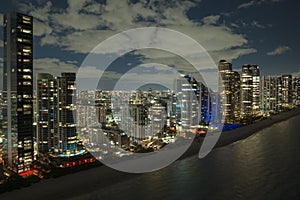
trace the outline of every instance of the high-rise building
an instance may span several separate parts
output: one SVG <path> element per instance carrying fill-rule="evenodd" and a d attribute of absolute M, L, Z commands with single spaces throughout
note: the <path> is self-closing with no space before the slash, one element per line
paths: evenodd
<path fill-rule="evenodd" d="M 278 96 L 279 86 L 280 80 L 278 77 L 270 76 L 267 77 L 263 76 L 261 80 L 261 110 L 265 112 L 272 111 L 277 111 L 278 109 Z"/>
<path fill-rule="evenodd" d="M 58 135 L 59 139 L 58 148 L 59 152 L 68 153 L 77 151 L 77 137 L 76 126 L 75 107 L 72 100 L 75 100 L 75 96 L 76 84 L 75 86 L 76 74 L 74 73 L 62 73 L 62 76 L 57 78 L 58 92 Z"/>
<path fill-rule="evenodd" d="M 218 65 L 220 77 L 219 84 L 219 91 L 221 98 L 221 104 L 222 114 L 224 117 L 225 123 L 234 123 L 239 120 L 240 114 L 240 76 L 238 72 L 232 70 L 232 64 L 228 62 L 225 60 L 221 60 Z"/>
<path fill-rule="evenodd" d="M 260 73 L 259 66 L 255 65 L 251 65 L 247 64 L 242 66 L 241 79 L 241 115 L 246 116 L 250 116 L 257 113 L 260 109 Z"/>
<path fill-rule="evenodd" d="M 3 21 L 4 23 L 4 63 L 3 92 L 5 101 L 7 106 L 3 113 L 4 121 L 3 126 L 4 136 L 5 138 L 3 150 L 5 164 L 15 172 L 19 173 L 30 170 L 31 165 L 34 158 L 33 143 L 33 106 L 32 102 L 33 92 L 33 66 L 32 62 L 33 40 L 33 22 L 32 17 L 18 13 L 10 13 L 4 15 Z"/>
<path fill-rule="evenodd" d="M 187 129 L 191 127 L 191 126 L 195 126 L 199 124 L 201 117 L 200 110 L 201 112 L 200 92 L 199 94 L 200 89 L 196 80 L 192 76 L 188 75 L 183 75 L 180 78 L 175 80 L 174 90 L 177 97 L 177 99 L 179 103 L 178 107 L 179 107 L 178 113 L 178 117 L 181 121 L 183 129 Z"/>
<path fill-rule="evenodd" d="M 293 105 L 300 105 L 300 77 L 293 77 Z"/>
<path fill-rule="evenodd" d="M 50 74 L 44 73 L 38 73 L 36 79 L 37 83 L 36 88 L 37 115 L 37 137 L 38 152 L 41 154 L 47 153 L 53 147 L 58 146 L 57 123 L 57 82 L 54 76 Z"/>
<path fill-rule="evenodd" d="M 73 103 L 75 99 L 75 80 L 76 76 L 75 73 L 62 73 L 62 77 L 55 77 L 49 74 L 43 73 L 37 75 L 37 135 L 38 151 L 40 154 L 44 154 L 48 152 L 55 153 L 59 153 L 68 154 L 77 151 L 77 139 L 75 111 L 75 107 Z"/>
<path fill-rule="evenodd" d="M 283 102 L 283 107 L 288 107 L 292 105 L 293 101 L 292 84 L 292 75 L 282 75 L 282 84 L 283 88 L 282 86 Z"/>

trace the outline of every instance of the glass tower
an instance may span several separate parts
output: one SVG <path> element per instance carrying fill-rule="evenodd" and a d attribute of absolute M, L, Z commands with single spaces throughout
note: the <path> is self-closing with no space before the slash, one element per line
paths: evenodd
<path fill-rule="evenodd" d="M 29 170 L 33 160 L 33 132 L 33 105 L 32 101 L 33 91 L 33 66 L 32 62 L 33 40 L 33 26 L 32 17 L 18 13 L 10 13 L 4 15 L 3 21 L 4 29 L 4 64 L 3 91 L 4 100 L 7 105 L 3 113 L 4 121 L 3 125 L 4 137 L 3 157 L 6 165 L 14 171 L 20 173 Z"/>

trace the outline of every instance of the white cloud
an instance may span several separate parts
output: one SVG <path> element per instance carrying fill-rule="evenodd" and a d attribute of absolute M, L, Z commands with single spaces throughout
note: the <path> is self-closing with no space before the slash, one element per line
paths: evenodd
<path fill-rule="evenodd" d="M 251 1 L 246 3 L 243 3 L 238 6 L 238 9 L 245 8 L 252 6 L 257 2 L 254 0 Z"/>
<path fill-rule="evenodd" d="M 244 3 L 240 4 L 238 7 L 238 9 L 246 8 L 257 5 L 260 5 L 264 3 L 276 3 L 282 1 L 280 0 L 251 0 L 251 1 Z"/>
<path fill-rule="evenodd" d="M 65 62 L 60 60 L 57 58 L 38 58 L 33 60 L 34 61 L 33 66 L 36 74 L 37 73 L 49 73 L 55 75 L 53 76 L 58 76 L 63 72 L 77 72 L 78 68 L 77 66 L 69 62 Z"/>
<path fill-rule="evenodd" d="M 195 2 L 185 1 L 144 1 L 136 3 L 130 3 L 127 1 L 114 0 L 106 1 L 106 5 L 100 4 L 93 0 L 87 0 L 73 1 L 69 0 L 67 9 L 59 9 L 55 8 L 50 1 L 43 5 L 35 7 L 30 4 L 25 7 L 23 3 L 22 9 L 36 18 L 35 22 L 34 33 L 36 35 L 41 36 L 40 45 L 47 45 L 56 46 L 68 51 L 79 53 L 88 53 L 98 44 L 107 38 L 116 34 L 133 28 L 154 26 L 170 28 L 183 33 L 191 37 L 200 43 L 208 52 L 222 52 L 225 50 L 235 49 L 236 52 L 239 49 L 245 53 L 250 52 L 243 47 L 247 44 L 247 40 L 244 35 L 234 33 L 234 30 L 224 25 L 217 25 L 220 15 L 208 16 L 199 23 L 189 19 L 186 12 L 197 4 Z M 240 54 L 234 53 L 231 57 L 236 58 Z M 108 48 L 106 53 L 110 53 Z"/>
<path fill-rule="evenodd" d="M 34 26 L 33 33 L 35 36 L 41 36 L 51 34 L 53 30 L 52 29 L 47 22 L 42 22 L 38 20 L 35 19 L 34 21 L 34 25 L 32 26 Z"/>
<path fill-rule="evenodd" d="M 215 24 L 219 21 L 220 17 L 220 15 L 210 15 L 212 16 L 208 16 L 202 19 L 202 22 L 205 24 L 210 24 L 208 25 Z"/>
<path fill-rule="evenodd" d="M 280 46 L 278 47 L 272 51 L 268 52 L 267 55 L 271 56 L 280 55 L 285 53 L 290 50 L 291 50 L 291 48 L 287 46 Z"/>
<path fill-rule="evenodd" d="M 230 62 L 238 57 L 254 53 L 258 52 L 257 51 L 257 50 L 253 48 L 241 48 L 237 49 L 222 49 L 224 50 L 210 52 L 210 54 L 212 57 L 214 61 L 218 61 L 222 59 L 226 58 L 226 60 Z"/>

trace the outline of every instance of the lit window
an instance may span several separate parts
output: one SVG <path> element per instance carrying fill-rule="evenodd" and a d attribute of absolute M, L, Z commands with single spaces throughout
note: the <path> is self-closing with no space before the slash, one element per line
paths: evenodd
<path fill-rule="evenodd" d="M 23 75 L 23 79 L 31 79 L 33 78 L 29 75 Z"/>
<path fill-rule="evenodd" d="M 30 34 L 31 32 L 31 30 L 26 29 L 22 29 L 20 30 L 24 33 Z"/>
<path fill-rule="evenodd" d="M 28 85 L 26 86 L 31 85 L 31 82 L 28 81 L 24 81 L 23 84 L 24 86 Z"/>
<path fill-rule="evenodd" d="M 23 52 L 30 53 L 31 53 L 31 51 L 30 47 L 28 48 L 29 47 L 24 47 Z"/>
<path fill-rule="evenodd" d="M 30 17 L 26 16 L 22 16 L 23 20 L 30 21 Z"/>

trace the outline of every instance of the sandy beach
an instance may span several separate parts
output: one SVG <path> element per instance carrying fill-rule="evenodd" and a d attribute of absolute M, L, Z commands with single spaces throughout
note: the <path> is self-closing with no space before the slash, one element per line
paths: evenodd
<path fill-rule="evenodd" d="M 36 199 L 69 199 L 73 197 L 77 197 L 94 191 L 100 188 L 107 186 L 142 175 L 143 174 L 129 174 L 111 169 L 105 166 L 99 167 L 64 176 L 57 178 L 53 178 L 41 181 L 28 187 L 0 194 L 0 200 L 24 199 L 22 200 L 29 199 L 33 200 Z M 234 142 L 245 138 L 265 128 L 300 114 L 300 108 L 299 108 L 286 112 L 284 112 L 274 116 L 270 119 L 266 119 L 247 126 L 228 131 L 224 131 L 216 144 L 215 148 L 230 144 Z M 200 141 L 194 142 L 185 154 L 180 159 L 197 154 L 201 145 L 201 139 Z"/>

